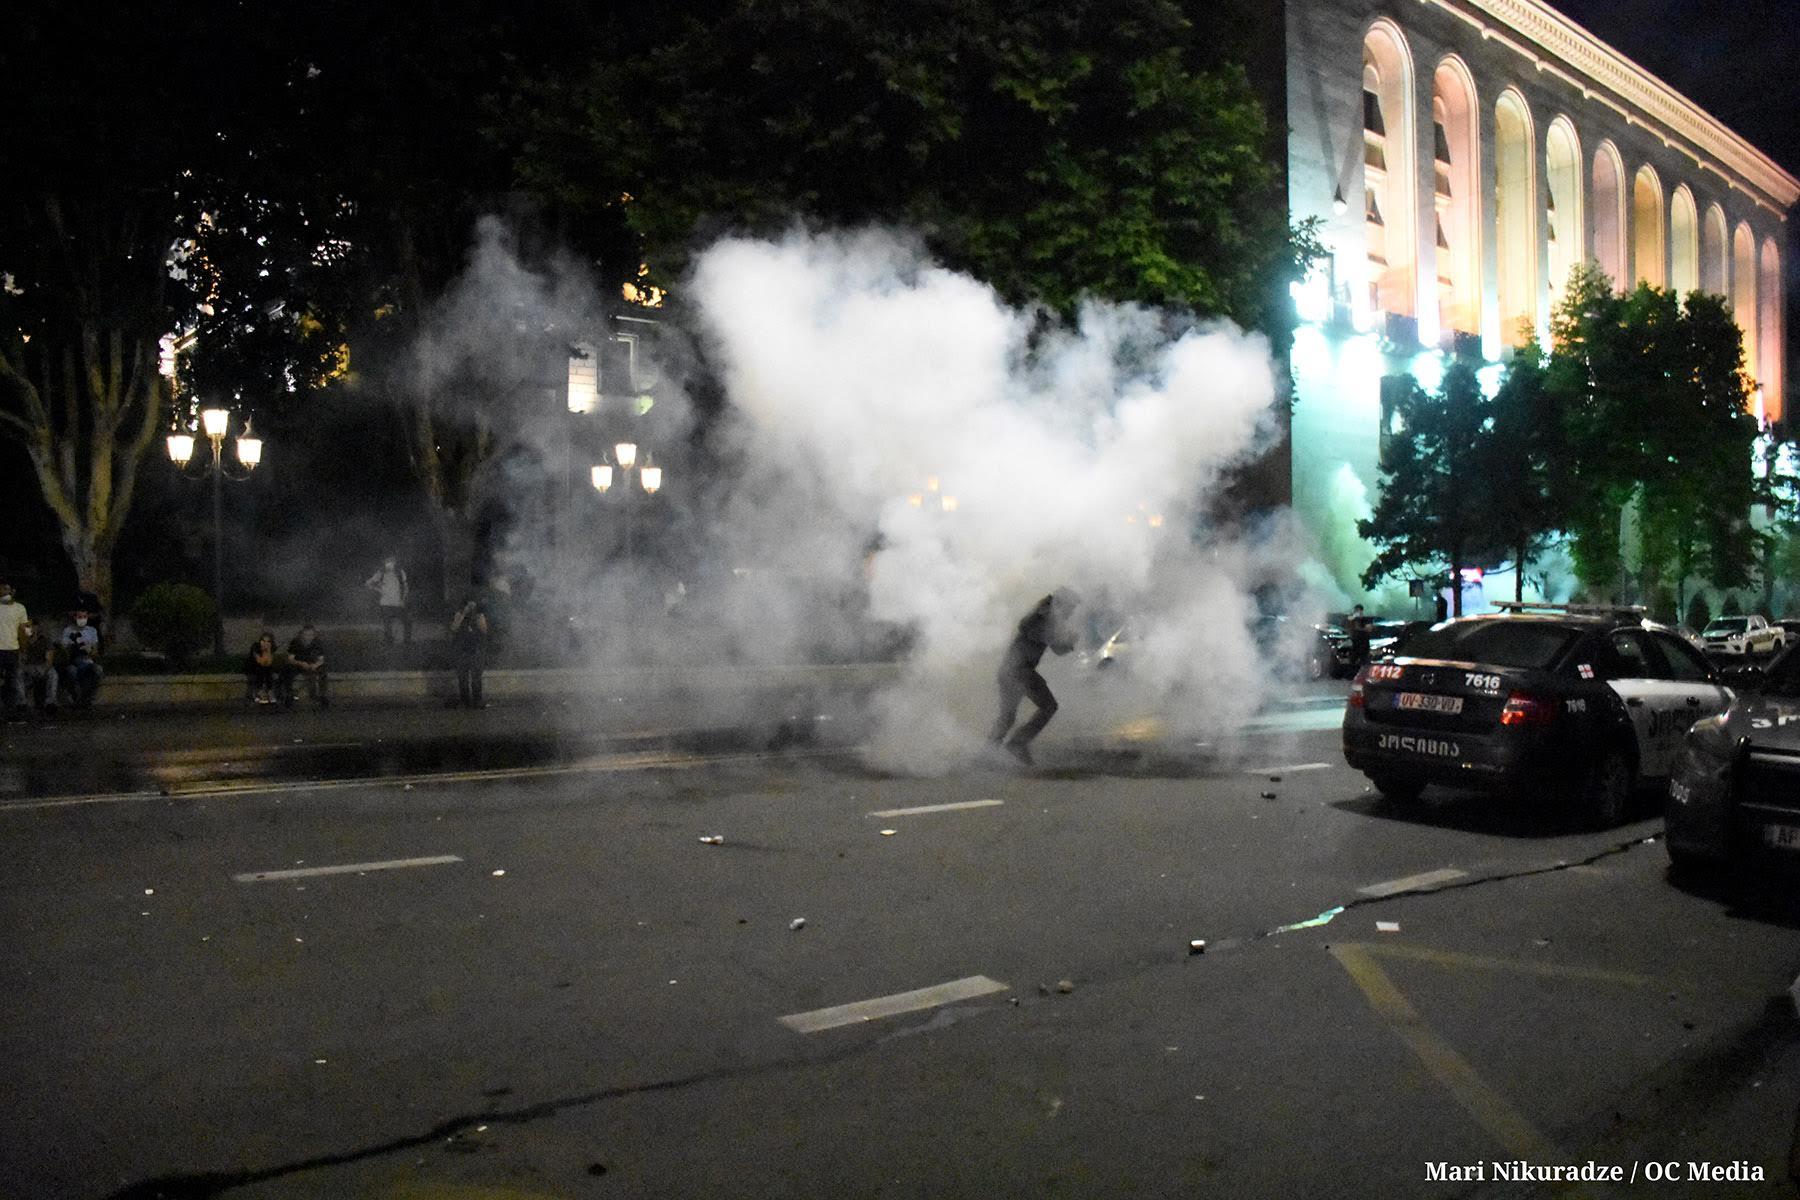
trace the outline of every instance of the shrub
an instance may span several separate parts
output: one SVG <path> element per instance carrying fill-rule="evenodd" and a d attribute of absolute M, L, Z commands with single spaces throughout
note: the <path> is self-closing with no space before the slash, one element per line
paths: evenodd
<path fill-rule="evenodd" d="M 1686 616 L 1686 625 L 1695 630 L 1702 630 L 1712 620 L 1711 610 L 1704 593 L 1697 591 L 1689 603 Z"/>
<path fill-rule="evenodd" d="M 212 597 L 199 588 L 186 584 L 161 583 L 153 586 L 139 597 L 131 612 L 132 627 L 138 639 L 146 646 L 164 653 L 177 664 L 185 663 L 195 652 L 211 644 L 219 619 L 218 609 Z"/>
<path fill-rule="evenodd" d="M 1660 623 L 1671 625 L 1678 624 L 1677 606 L 1673 590 L 1666 586 L 1659 586 L 1655 591 L 1650 608 L 1652 619 Z"/>
<path fill-rule="evenodd" d="M 1733 616 L 1744 615 L 1736 593 L 1727 591 L 1724 596 L 1720 616 Z"/>

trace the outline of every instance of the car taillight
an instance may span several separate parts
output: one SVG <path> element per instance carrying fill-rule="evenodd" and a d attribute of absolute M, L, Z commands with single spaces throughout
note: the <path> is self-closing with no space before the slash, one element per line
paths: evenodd
<path fill-rule="evenodd" d="M 1359 669 L 1352 681 L 1348 696 L 1348 703 L 1350 707 L 1365 707 L 1364 686 L 1369 674 L 1369 667 L 1366 665 Z"/>
<path fill-rule="evenodd" d="M 1555 701 L 1515 691 L 1508 699 L 1501 714 L 1501 725 L 1506 726 L 1548 725 L 1553 723 L 1557 712 L 1557 705 Z"/>

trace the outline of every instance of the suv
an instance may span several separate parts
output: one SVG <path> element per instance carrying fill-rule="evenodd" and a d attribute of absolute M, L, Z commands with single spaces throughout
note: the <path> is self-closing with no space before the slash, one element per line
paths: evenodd
<path fill-rule="evenodd" d="M 1761 615 L 1719 617 L 1706 625 L 1700 634 L 1707 654 L 1737 657 L 1771 654 L 1785 645 L 1786 635 L 1784 630 L 1773 626 Z"/>
<path fill-rule="evenodd" d="M 1732 696 L 1707 658 L 1671 630 L 1644 620 L 1642 609 L 1506 604 L 1501 613 L 1453 620 L 1418 631 L 1392 661 L 1372 663 L 1357 674 L 1348 699 L 1342 731 L 1345 758 L 1393 802 L 1414 803 L 1428 783 L 1495 792 L 1542 792 L 1602 828 L 1622 822 L 1637 784 L 1667 777 L 1683 736 L 1694 721 L 1724 712 Z"/>

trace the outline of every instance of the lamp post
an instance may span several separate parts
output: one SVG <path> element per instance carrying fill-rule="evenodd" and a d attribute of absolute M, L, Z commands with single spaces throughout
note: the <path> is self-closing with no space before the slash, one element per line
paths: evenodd
<path fill-rule="evenodd" d="M 201 428 L 211 445 L 211 460 L 202 469 L 212 475 L 213 571 L 214 597 L 221 616 L 214 630 L 214 653 L 223 655 L 223 624 L 224 602 L 223 571 L 222 507 L 223 484 L 225 480 L 240 481 L 248 478 L 262 460 L 263 441 L 254 436 L 249 419 L 245 420 L 243 431 L 236 440 L 237 459 L 242 469 L 241 474 L 227 471 L 223 454 L 223 444 L 228 431 L 230 416 L 229 410 L 213 407 L 200 412 Z M 170 460 L 183 472 L 194 455 L 195 441 L 193 434 L 178 429 L 165 439 Z"/>
<path fill-rule="evenodd" d="M 638 485 L 647 494 L 654 495 L 662 486 L 664 473 L 662 468 L 653 464 L 647 452 L 640 465 L 638 459 L 638 445 L 630 442 L 622 442 L 614 445 L 614 459 L 617 464 L 605 462 L 591 467 L 591 483 L 597 492 L 605 495 L 614 484 L 616 470 L 625 493 L 627 559 L 635 558 L 634 518 L 635 492 L 631 485 L 631 476 L 635 469 Z"/>

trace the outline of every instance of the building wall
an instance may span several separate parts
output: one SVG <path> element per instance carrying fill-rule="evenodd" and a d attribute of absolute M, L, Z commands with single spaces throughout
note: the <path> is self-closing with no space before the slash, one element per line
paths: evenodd
<path fill-rule="evenodd" d="M 1353 533 L 1354 518 L 1377 494 L 1382 377 L 1408 373 L 1433 388 L 1449 350 L 1482 359 L 1485 383 L 1497 384 L 1500 359 L 1524 333 L 1502 317 L 1503 298 L 1542 339 L 1563 281 L 1549 278 L 1552 261 L 1614 260 L 1595 245 L 1611 222 L 1595 191 L 1595 159 L 1604 142 L 1615 148 L 1622 171 L 1624 288 L 1643 278 L 1659 284 L 1721 278 L 1745 328 L 1747 370 L 1770 385 L 1758 399 L 1768 418 L 1779 418 L 1785 341 L 1781 288 L 1789 253 L 1784 215 L 1800 185 L 1742 143 L 1678 106 L 1687 104 L 1627 65 L 1623 73 L 1548 23 L 1534 0 L 1288 0 L 1285 6 L 1289 205 L 1293 219 L 1318 218 L 1333 262 L 1295 295 L 1302 322 L 1291 354 L 1296 397 L 1292 432 L 1295 505 L 1318 537 L 1329 565 L 1349 592 L 1370 554 Z M 1440 275 L 1455 280 L 1461 237 L 1444 253 L 1438 239 L 1439 176 L 1433 121 L 1433 78 L 1445 62 L 1473 83 L 1478 213 L 1474 218 L 1478 280 L 1466 289 L 1479 301 L 1479 320 L 1459 317 L 1467 307 L 1447 306 L 1475 335 L 1457 338 L 1439 322 Z M 1553 137 L 1564 155 L 1571 131 L 1579 153 L 1580 196 L 1558 195 L 1551 211 L 1549 147 Z M 1391 94 L 1381 107 L 1385 133 L 1365 133 L 1365 81 L 1372 79 Z M 1372 245 L 1391 263 L 1411 258 L 1411 291 L 1400 286 L 1367 256 Z M 1723 264 L 1704 232 L 1715 204 L 1724 216 Z M 1366 197 L 1372 180 L 1382 201 L 1401 208 L 1372 225 Z M 1394 88 L 1393 48 L 1398 45 L 1407 64 L 1403 88 Z M 1691 229 L 1698 261 L 1684 257 L 1674 235 Z M 1523 155 L 1502 141 L 1503 129 L 1529 140 Z M 1524 239 L 1502 246 L 1502 216 Z M 1674 232 L 1670 225 L 1678 187 L 1686 190 Z M 1741 229 L 1754 250 L 1744 268 Z M 1580 231 L 1579 254 L 1566 244 L 1572 230 Z M 1364 63 L 1372 29 L 1373 67 Z"/>

